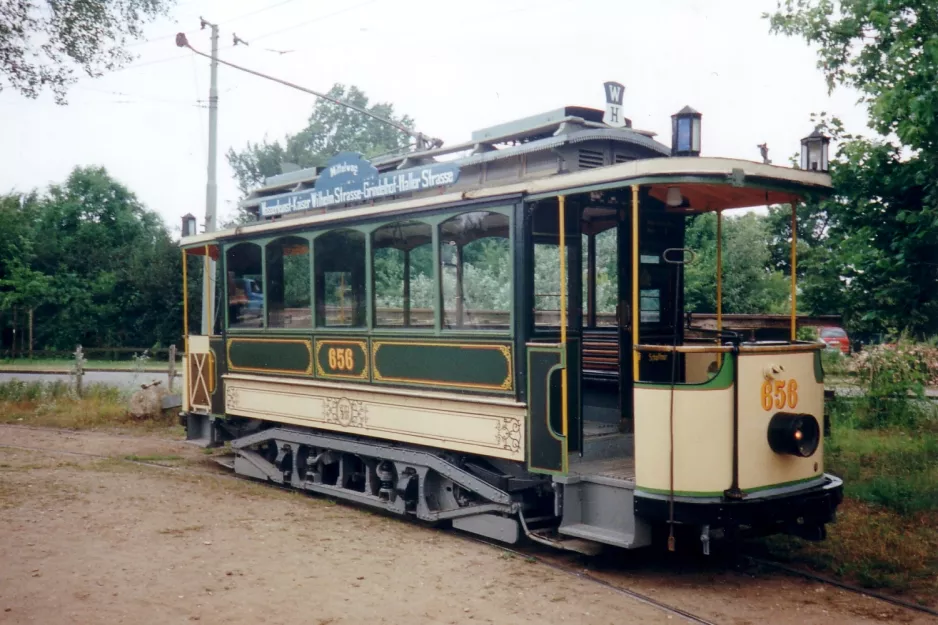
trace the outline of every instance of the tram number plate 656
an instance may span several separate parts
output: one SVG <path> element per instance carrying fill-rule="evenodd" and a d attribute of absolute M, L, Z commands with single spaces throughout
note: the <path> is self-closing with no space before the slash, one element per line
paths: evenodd
<path fill-rule="evenodd" d="M 761 391 L 761 400 L 762 406 L 765 411 L 769 411 L 773 409 L 782 409 L 786 407 L 792 409 L 796 408 L 798 401 L 798 382 L 794 379 L 787 380 L 767 380 L 762 384 Z"/>
<path fill-rule="evenodd" d="M 328 361 L 330 369 L 337 371 L 351 371 L 354 366 L 353 350 L 347 348 L 328 348 Z"/>

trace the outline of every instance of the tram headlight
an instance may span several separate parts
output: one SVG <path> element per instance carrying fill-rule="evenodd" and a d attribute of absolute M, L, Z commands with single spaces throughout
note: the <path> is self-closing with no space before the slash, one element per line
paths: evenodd
<path fill-rule="evenodd" d="M 812 456 L 816 451 L 820 442 L 820 425 L 814 416 L 805 414 L 777 413 L 771 418 L 768 429 L 768 442 L 773 451 L 780 454 L 786 454 L 806 458 Z"/>

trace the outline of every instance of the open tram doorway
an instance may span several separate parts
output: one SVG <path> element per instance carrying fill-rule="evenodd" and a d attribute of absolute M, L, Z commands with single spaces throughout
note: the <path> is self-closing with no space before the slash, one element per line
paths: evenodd
<path fill-rule="evenodd" d="M 582 452 L 584 439 L 606 434 L 629 433 L 633 430 L 633 327 L 636 323 L 643 343 L 670 344 L 683 341 L 683 294 L 676 266 L 665 261 L 665 250 L 683 248 L 685 214 L 666 210 L 664 204 L 639 190 L 638 230 L 633 229 L 632 190 L 628 187 L 613 190 L 544 198 L 528 204 L 529 247 L 531 323 L 528 335 L 534 344 L 561 343 L 561 324 L 565 323 L 564 349 L 566 354 L 568 406 L 566 445 L 568 453 Z M 665 379 L 670 375 L 670 355 L 655 354 L 650 362 L 641 362 L 642 375 Z M 562 272 L 560 250 L 561 235 L 565 250 Z M 632 284 L 637 280 L 639 289 L 633 294 Z M 560 274 L 564 273 L 566 285 L 561 286 Z M 638 254 L 632 254 L 637 238 Z"/>

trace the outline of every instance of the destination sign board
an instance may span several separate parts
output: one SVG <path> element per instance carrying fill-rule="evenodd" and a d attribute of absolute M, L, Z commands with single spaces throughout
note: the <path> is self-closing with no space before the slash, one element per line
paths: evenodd
<path fill-rule="evenodd" d="M 456 164 L 442 163 L 381 173 L 358 153 L 345 152 L 338 154 L 328 161 L 311 189 L 275 196 L 264 200 L 260 206 L 260 217 L 270 217 L 305 210 L 337 207 L 351 203 L 364 202 L 454 184 L 459 178 L 460 169 Z"/>

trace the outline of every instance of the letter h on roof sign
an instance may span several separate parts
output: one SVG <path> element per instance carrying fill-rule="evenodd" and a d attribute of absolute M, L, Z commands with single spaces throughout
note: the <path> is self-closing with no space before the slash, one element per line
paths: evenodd
<path fill-rule="evenodd" d="M 624 98 L 625 87 L 621 83 L 609 81 L 604 83 L 606 99 L 606 106 L 603 121 L 607 125 L 615 127 L 625 127 L 627 123 L 622 113 L 622 106 Z"/>

